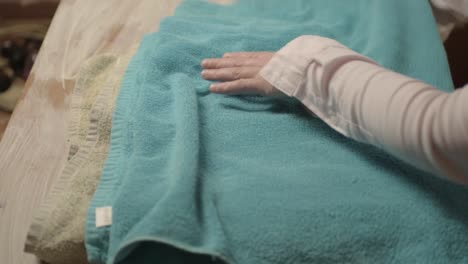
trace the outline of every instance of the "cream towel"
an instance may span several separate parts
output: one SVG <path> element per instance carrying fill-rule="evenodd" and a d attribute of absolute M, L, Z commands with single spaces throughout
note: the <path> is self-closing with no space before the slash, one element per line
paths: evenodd
<path fill-rule="evenodd" d="M 108 55 L 102 55 L 92 58 L 85 63 L 80 71 L 72 97 L 71 112 L 71 119 L 69 130 L 70 151 L 68 161 L 59 177 L 33 219 L 28 235 L 24 251 L 32 253 L 41 259 L 52 264 L 87 263 L 84 241 L 84 229 L 88 205 L 98 183 L 107 154 L 109 144 L 112 116 L 121 80 L 130 59 L 136 50 L 135 45 L 124 56 Z"/>

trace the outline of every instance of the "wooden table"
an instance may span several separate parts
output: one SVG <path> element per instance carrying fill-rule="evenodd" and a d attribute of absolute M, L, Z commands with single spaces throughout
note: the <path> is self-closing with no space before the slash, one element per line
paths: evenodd
<path fill-rule="evenodd" d="M 70 98 L 76 74 L 83 61 L 94 55 L 106 52 L 121 52 L 140 39 L 145 33 L 157 30 L 160 18 L 171 13 L 180 0 L 142 0 L 138 1 L 128 0 L 121 1 L 105 0 L 62 0 L 54 18 L 31 74 L 26 84 L 26 92 L 14 112 L 0 144 L 0 264 L 15 264 L 38 263 L 34 256 L 23 253 L 25 239 L 33 214 L 46 195 L 48 190 L 63 168 L 69 147 L 66 136 Z"/>

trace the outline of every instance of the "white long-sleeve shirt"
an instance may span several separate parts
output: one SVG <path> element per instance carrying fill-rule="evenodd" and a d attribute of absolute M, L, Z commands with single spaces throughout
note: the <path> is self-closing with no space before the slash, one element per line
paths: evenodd
<path fill-rule="evenodd" d="M 301 36 L 292 41 L 276 53 L 267 65 L 261 70 L 260 75 L 271 84 L 287 95 L 297 98 L 311 111 L 339 133 L 358 141 L 375 145 L 422 169 L 457 182 L 468 184 L 468 87 L 449 93 L 442 92 L 425 83 L 388 70 L 333 40 L 316 36 Z"/>

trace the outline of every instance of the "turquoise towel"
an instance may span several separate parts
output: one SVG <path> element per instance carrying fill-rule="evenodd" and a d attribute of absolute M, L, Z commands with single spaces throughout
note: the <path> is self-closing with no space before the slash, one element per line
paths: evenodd
<path fill-rule="evenodd" d="M 447 91 L 453 89 L 445 56 L 427 0 L 240 0 L 234 6 L 221 6 L 198 0 L 185 0 L 173 16 L 163 21 L 159 32 L 145 37 L 127 72 L 120 91 L 114 116 L 110 153 L 98 188 L 89 211 L 86 240 L 89 258 L 92 262 L 125 263 L 234 263 L 242 264 L 291 263 L 468 263 L 468 190 L 412 168 L 373 147 L 357 143 L 336 133 L 320 120 L 312 118 L 296 100 L 288 98 L 267 98 L 252 96 L 225 96 L 208 93 L 209 82 L 200 79 L 200 60 L 209 57 L 217 57 L 228 51 L 277 50 L 299 35 L 314 34 L 333 38 L 395 70 L 416 77 Z M 113 222 L 111 226 L 95 228 L 95 207 L 113 206 Z"/>

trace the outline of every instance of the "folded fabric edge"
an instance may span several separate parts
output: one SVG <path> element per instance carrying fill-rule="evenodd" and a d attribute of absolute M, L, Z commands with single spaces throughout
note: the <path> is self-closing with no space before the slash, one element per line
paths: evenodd
<path fill-rule="evenodd" d="M 90 236 L 87 230 L 91 228 L 95 228 L 95 212 L 93 209 L 96 205 L 104 203 L 108 200 L 107 197 L 103 197 L 95 194 L 91 200 L 88 209 L 88 214 L 85 225 L 86 232 L 85 233 L 85 241 L 88 260 L 91 263 L 103 263 L 106 261 L 100 257 L 102 257 L 99 252 L 108 250 L 106 249 L 95 247 L 91 244 L 87 242 L 91 240 L 94 241 L 97 237 Z M 113 175 L 115 166 L 120 163 L 119 161 L 121 157 L 121 147 L 111 144 L 110 145 L 104 167 L 102 171 L 100 180 L 97 188 L 110 189 L 116 184 L 116 179 L 110 177 L 106 177 L 106 175 Z M 131 65 L 140 63 L 140 60 L 138 56 L 140 45 L 135 45 L 132 49 L 132 51 L 128 58 L 130 61 L 125 71 L 124 77 L 121 82 L 119 94 L 116 100 L 119 101 L 127 101 L 131 99 L 130 95 L 120 92 L 125 87 L 134 86 L 133 79 L 127 78 L 128 75 L 131 75 L 139 73 Z M 125 109 L 125 113 L 120 112 L 118 109 L 115 109 L 112 118 L 112 128 L 109 142 L 121 140 L 123 136 L 121 130 L 123 129 L 114 129 L 119 128 L 125 125 L 126 118 L 126 114 L 129 109 Z M 93 259 L 93 257 L 99 256 L 99 259 Z"/>
<path fill-rule="evenodd" d="M 33 254 L 39 249 L 37 245 L 42 240 L 48 224 L 48 220 L 55 207 L 57 201 L 61 196 L 62 192 L 69 186 L 70 182 L 76 174 L 78 169 L 85 162 L 88 155 L 97 141 L 98 122 L 94 121 L 92 117 L 105 106 L 99 103 L 107 93 L 101 93 L 93 104 L 93 108 L 90 115 L 91 123 L 86 136 L 86 143 L 82 145 L 76 154 L 66 164 L 58 178 L 52 186 L 50 191 L 34 216 L 29 229 L 25 242 L 24 251 Z M 78 80 L 72 96 L 71 115 L 68 132 L 70 136 L 76 136 L 78 133 L 81 116 L 80 108 L 84 82 Z M 88 59 L 79 71 L 85 73 L 90 71 L 93 64 L 95 64 L 97 59 L 105 58 L 104 62 L 106 67 L 111 67 L 115 64 L 115 70 L 119 70 L 123 71 L 122 67 L 128 66 L 120 61 L 128 61 L 134 54 L 136 47 L 132 47 L 129 52 L 121 57 L 111 54 L 106 54 Z"/>
<path fill-rule="evenodd" d="M 214 251 L 212 251 L 193 246 L 185 243 L 181 243 L 167 238 L 161 237 L 156 239 L 153 237 L 140 237 L 130 241 L 120 247 L 117 251 L 115 258 L 111 259 L 110 263 L 118 263 L 128 257 L 135 248 L 139 243 L 153 243 L 168 246 L 174 248 L 174 249 L 183 251 L 187 253 L 199 255 L 209 257 L 213 261 L 217 259 L 222 260 L 222 262 L 228 264 L 232 264 L 237 263 L 233 260 L 226 256 L 220 254 Z"/>

